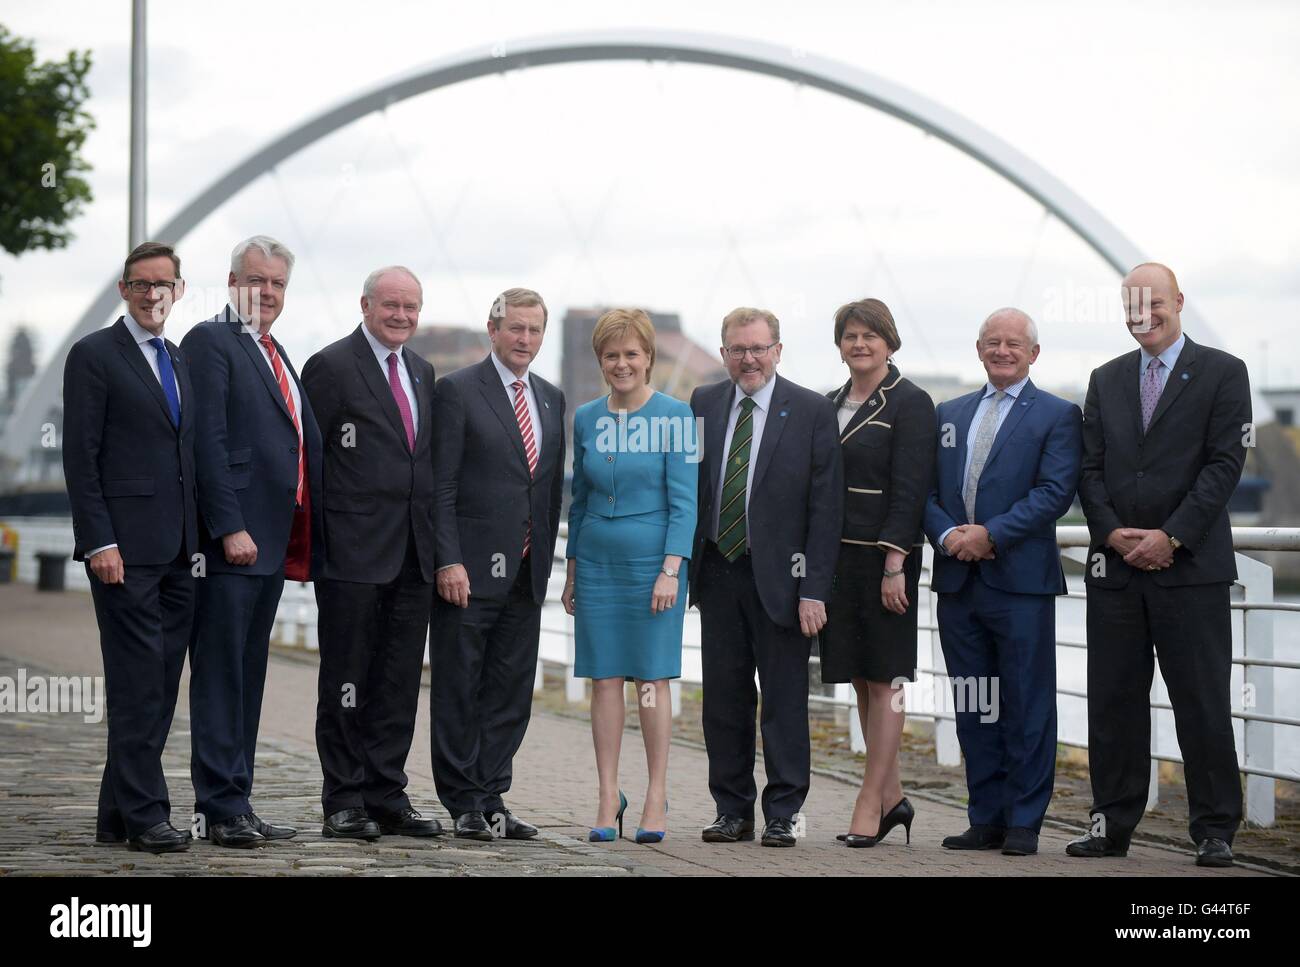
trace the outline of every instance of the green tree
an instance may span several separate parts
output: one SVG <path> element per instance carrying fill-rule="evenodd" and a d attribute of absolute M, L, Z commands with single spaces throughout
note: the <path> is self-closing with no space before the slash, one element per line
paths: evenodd
<path fill-rule="evenodd" d="M 79 152 L 95 121 L 82 107 L 90 92 L 84 81 L 91 64 L 90 52 L 70 52 L 65 60 L 38 64 L 31 44 L 0 26 L 0 248 L 16 256 L 33 249 L 63 248 L 73 236 L 65 225 L 80 213 L 83 203 L 92 200 L 90 185 L 79 175 L 91 169 Z"/>

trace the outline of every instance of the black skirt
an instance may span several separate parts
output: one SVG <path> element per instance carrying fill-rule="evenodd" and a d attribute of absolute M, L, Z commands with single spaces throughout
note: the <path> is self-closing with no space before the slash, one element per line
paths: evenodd
<path fill-rule="evenodd" d="M 857 677 L 876 682 L 891 682 L 897 679 L 914 680 L 917 656 L 917 615 L 922 549 L 915 546 L 904 560 L 903 568 L 908 608 L 902 615 L 886 610 L 882 604 L 880 591 L 887 548 L 842 542 L 827 613 L 827 623 L 819 637 L 822 681 L 826 683 L 846 683 Z"/>

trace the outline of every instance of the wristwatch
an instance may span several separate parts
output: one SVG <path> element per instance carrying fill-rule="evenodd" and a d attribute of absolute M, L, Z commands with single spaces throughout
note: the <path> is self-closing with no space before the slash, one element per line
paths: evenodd
<path fill-rule="evenodd" d="M 1169 545 L 1175 550 L 1176 550 L 1182 547 L 1182 542 L 1175 537 L 1170 536 L 1168 537 Z"/>
<path fill-rule="evenodd" d="M 670 577 L 675 578 L 678 576 L 679 571 L 666 566 L 661 567 L 661 572 Z"/>

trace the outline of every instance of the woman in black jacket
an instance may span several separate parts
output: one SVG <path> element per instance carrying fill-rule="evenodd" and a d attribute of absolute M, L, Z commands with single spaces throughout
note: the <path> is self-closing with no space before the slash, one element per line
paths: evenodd
<path fill-rule="evenodd" d="M 902 346 L 891 312 L 882 301 L 867 298 L 841 307 L 835 315 L 835 342 L 850 370 L 850 381 L 829 396 L 838 408 L 847 491 L 841 549 L 821 645 L 822 681 L 853 683 L 868 751 L 864 778 L 848 832 L 838 837 L 852 847 L 873 846 L 896 825 L 904 825 L 909 840 L 914 811 L 902 791 L 897 758 L 905 719 L 902 684 L 913 679 L 917 652 L 917 602 L 923 540 L 921 526 L 923 510 L 931 485 L 936 439 L 935 409 L 929 394 L 901 376 L 890 357 Z"/>

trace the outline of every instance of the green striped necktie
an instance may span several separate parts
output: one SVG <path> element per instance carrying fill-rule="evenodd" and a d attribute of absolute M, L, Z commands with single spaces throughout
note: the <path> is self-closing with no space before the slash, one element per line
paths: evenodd
<path fill-rule="evenodd" d="M 717 545 L 728 562 L 734 562 L 744 553 L 746 545 L 746 495 L 753 428 L 752 413 L 755 403 L 752 397 L 744 395 L 740 404 L 742 411 L 734 430 L 721 496 Z"/>

